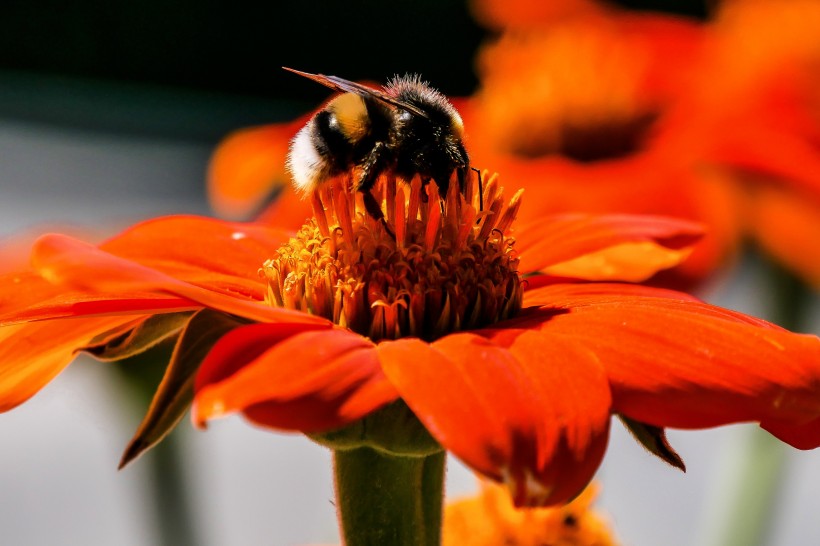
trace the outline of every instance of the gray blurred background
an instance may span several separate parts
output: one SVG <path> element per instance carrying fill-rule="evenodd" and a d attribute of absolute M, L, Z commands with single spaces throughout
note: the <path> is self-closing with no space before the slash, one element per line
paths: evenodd
<path fill-rule="evenodd" d="M 472 55 L 483 35 L 461 2 L 403 2 L 393 3 L 361 2 L 355 7 L 329 2 L 271 3 L 265 7 L 211 2 L 84 2 L 73 3 L 9 1 L 0 10 L 0 239 L 56 228 L 102 236 L 141 219 L 168 213 L 210 214 L 203 192 L 207 160 L 218 139 L 232 129 L 287 119 L 317 103 L 324 92 L 278 70 L 283 65 L 355 78 L 383 79 L 394 73 L 421 72 L 448 94 L 467 94 L 473 89 Z M 117 460 L 145 410 L 112 365 L 80 359 L 31 401 L 0 418 L 0 545 L 150 545 L 159 543 L 151 493 L 150 453 L 122 472 L 116 470 Z M 200 433 L 184 421 L 172 437 L 179 445 L 197 543 L 205 546 L 318 544 L 336 541 L 329 452 L 300 437 L 271 434 L 252 427 L 237 418 L 229 418 Z M 689 466 L 686 476 L 647 455 L 615 422 L 610 448 L 599 476 L 604 486 L 600 504 L 624 543 L 636 546 L 702 546 L 719 518 L 724 489 L 743 454 L 744 426 L 697 432 L 671 432 L 670 439 Z M 820 544 L 820 526 L 814 513 L 820 469 L 819 455 L 790 450 L 770 545 Z M 752 258 L 711 287 L 706 298 L 749 313 L 766 313 L 768 295 L 758 292 L 760 268 Z M 448 495 L 455 496 L 476 490 L 475 479 L 454 461 L 448 475 Z M 701 2 L 630 2 L 634 6 L 648 5 L 702 16 Z"/>

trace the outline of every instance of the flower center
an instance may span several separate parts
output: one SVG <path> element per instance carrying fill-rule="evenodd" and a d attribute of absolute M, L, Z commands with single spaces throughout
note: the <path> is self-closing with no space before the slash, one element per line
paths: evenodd
<path fill-rule="evenodd" d="M 507 33 L 496 43 L 483 51 L 480 61 L 482 76 L 481 109 L 488 125 L 484 132 L 503 150 L 525 157 L 536 157 L 557 154 L 582 162 L 591 162 L 627 156 L 643 148 L 661 111 L 660 105 L 643 90 L 649 68 L 648 54 L 622 35 L 620 30 L 606 26 L 578 22 L 557 27 L 548 33 Z"/>
<path fill-rule="evenodd" d="M 362 193 L 349 191 L 351 178 L 348 174 L 325 185 L 312 194 L 314 215 L 260 270 L 268 282 L 268 304 L 314 313 L 375 340 L 413 336 L 431 340 L 455 331 L 485 326 L 515 315 L 521 307 L 523 286 L 517 272 L 518 260 L 509 231 L 520 205 L 520 191 L 505 205 L 497 176 L 489 177 L 483 189 L 483 211 L 479 210 L 478 177 L 469 178 L 463 196 L 458 190 L 458 182 L 453 178 L 443 201 L 434 182 L 424 185 L 417 176 L 409 183 L 386 177 L 373 190 L 385 220 L 374 219 L 366 210 Z"/>
<path fill-rule="evenodd" d="M 643 147 L 657 117 L 656 113 L 647 113 L 642 116 L 631 119 L 617 119 L 596 124 L 578 124 L 566 123 L 558 125 L 556 143 L 538 139 L 522 139 L 512 142 L 511 151 L 520 156 L 534 158 L 554 154 L 565 156 L 579 162 L 588 163 L 625 157 L 640 151 Z"/>

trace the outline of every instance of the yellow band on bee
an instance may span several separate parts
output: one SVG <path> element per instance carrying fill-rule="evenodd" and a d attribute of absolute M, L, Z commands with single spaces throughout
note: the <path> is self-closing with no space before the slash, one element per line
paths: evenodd
<path fill-rule="evenodd" d="M 341 132 L 354 142 L 366 136 L 369 129 L 369 119 L 365 103 L 362 97 L 352 93 L 344 93 L 332 100 L 328 105 L 327 109 L 333 113 L 340 126 Z"/>

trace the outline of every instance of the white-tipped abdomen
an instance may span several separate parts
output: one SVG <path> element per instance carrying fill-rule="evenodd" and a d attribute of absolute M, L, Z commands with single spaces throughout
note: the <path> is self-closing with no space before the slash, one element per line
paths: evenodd
<path fill-rule="evenodd" d="M 300 193 L 304 194 L 315 189 L 324 177 L 327 166 L 313 144 L 312 139 L 313 120 L 301 129 L 294 138 L 291 143 L 286 165 L 292 176 L 295 187 Z"/>

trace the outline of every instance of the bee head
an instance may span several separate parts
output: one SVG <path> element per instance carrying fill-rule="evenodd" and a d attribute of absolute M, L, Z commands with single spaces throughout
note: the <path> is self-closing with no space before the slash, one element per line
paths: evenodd
<path fill-rule="evenodd" d="M 399 146 L 404 152 L 399 156 L 397 171 L 404 176 L 418 173 L 425 177 L 434 179 L 442 192 L 446 192 L 448 181 L 455 170 L 458 174 L 459 181 L 462 188 L 469 166 L 469 159 L 463 143 L 464 128 L 461 116 L 445 96 L 415 75 L 393 78 L 386 87 L 385 91 L 396 98 L 400 104 L 407 104 L 423 112 L 423 116 L 417 115 L 411 110 L 398 107 L 396 133 L 401 141 Z"/>

